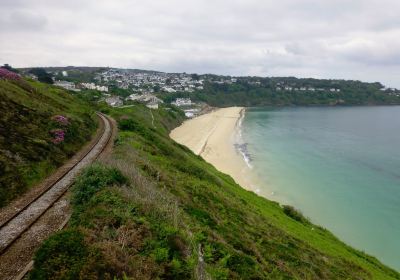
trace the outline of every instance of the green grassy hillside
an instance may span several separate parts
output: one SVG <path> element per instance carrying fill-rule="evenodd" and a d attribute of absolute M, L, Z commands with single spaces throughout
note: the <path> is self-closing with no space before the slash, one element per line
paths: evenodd
<path fill-rule="evenodd" d="M 183 92 L 164 94 L 159 95 L 168 103 L 179 97 L 189 97 L 196 101 L 202 101 L 212 106 L 220 107 L 239 106 L 244 106 L 248 107 L 257 106 L 305 106 L 322 105 L 326 106 L 345 105 L 400 105 L 400 92 L 397 90 L 393 91 L 388 89 L 385 90 L 383 85 L 379 83 L 368 83 L 359 81 L 345 80 L 306 79 L 302 78 L 286 77 L 265 78 L 259 77 L 238 77 L 236 83 L 225 83 L 205 82 L 203 90 L 192 93 L 183 93 Z M 211 79 L 215 81 L 230 79 L 229 77 L 206 75 L 201 77 Z M 285 88 L 290 88 L 290 90 L 285 90 Z"/>
<path fill-rule="evenodd" d="M 17 197 L 49 174 L 69 158 L 77 151 L 90 139 L 97 125 L 97 121 L 93 111 L 87 105 L 64 90 L 37 82 L 21 80 L 11 81 L 0 79 L 0 193 L 0 207 L 4 206 L 11 200 Z"/>
<path fill-rule="evenodd" d="M 171 140 L 167 132 L 182 121 L 181 113 L 171 110 L 157 110 L 152 113 L 144 107 L 139 105 L 129 108 L 112 110 L 110 114 L 118 121 L 120 131 L 111 157 L 100 164 L 93 165 L 84 172 L 74 185 L 72 192 L 73 214 L 68 228 L 54 235 L 44 243 L 35 256 L 35 266 L 30 279 L 234 279 L 400 279 L 400 275 L 373 258 L 344 244 L 325 229 L 312 224 L 295 210 L 289 207 L 283 208 L 277 204 L 245 190 L 235 183 L 230 176 L 223 174 L 187 149 Z"/>

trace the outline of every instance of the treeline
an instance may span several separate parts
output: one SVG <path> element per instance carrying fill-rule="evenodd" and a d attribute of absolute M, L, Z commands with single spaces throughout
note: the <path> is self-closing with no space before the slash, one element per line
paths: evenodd
<path fill-rule="evenodd" d="M 280 78 L 243 77 L 233 81 L 228 77 L 206 75 L 204 90 L 193 93 L 178 93 L 163 95 L 164 100 L 167 102 L 177 97 L 190 97 L 196 101 L 202 101 L 214 106 L 231 106 L 235 105 L 246 106 L 268 106 L 272 105 L 276 106 L 297 105 L 371 105 L 400 104 L 400 97 L 398 93 L 394 92 L 383 91 L 384 86 L 379 83 L 368 83 L 357 81 L 333 80 L 307 79 L 300 79 L 292 77 Z"/>

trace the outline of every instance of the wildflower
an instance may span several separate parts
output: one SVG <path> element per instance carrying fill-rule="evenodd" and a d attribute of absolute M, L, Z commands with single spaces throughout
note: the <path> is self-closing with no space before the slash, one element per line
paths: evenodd
<path fill-rule="evenodd" d="M 49 132 L 53 135 L 52 143 L 57 144 L 58 144 L 64 141 L 65 135 L 65 131 L 61 129 L 54 129 Z"/>
<path fill-rule="evenodd" d="M 4 68 L 0 67 L 0 79 L 11 80 L 21 80 L 21 79 L 20 75 L 17 74 Z"/>
<path fill-rule="evenodd" d="M 55 115 L 57 116 L 53 116 L 52 119 L 54 121 L 61 125 L 66 126 L 69 124 L 69 121 L 67 117 L 60 115 Z"/>

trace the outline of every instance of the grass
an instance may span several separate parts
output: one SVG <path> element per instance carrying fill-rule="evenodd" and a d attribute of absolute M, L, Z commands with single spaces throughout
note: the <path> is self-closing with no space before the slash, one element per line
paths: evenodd
<path fill-rule="evenodd" d="M 0 207 L 4 206 L 47 176 L 74 154 L 90 139 L 95 130 L 97 123 L 93 110 L 83 102 L 62 89 L 36 82 L 23 80 L 18 82 L 12 82 L 0 79 L 0 174 Z M 65 129 L 65 140 L 61 143 L 55 145 L 52 141 L 54 136 L 51 131 L 55 129 Z M 56 115 L 62 115 L 68 117 L 69 123 L 65 128 L 51 118 Z"/>
<path fill-rule="evenodd" d="M 149 110 L 143 106 L 137 105 L 131 108 L 115 109 L 108 111 L 118 121 L 120 129 L 112 156 L 103 162 L 88 169 L 75 184 L 72 195 L 73 215 L 68 228 L 48 239 L 37 253 L 31 279 L 38 279 L 36 275 L 46 275 L 56 279 L 96 278 L 109 279 L 319 279 L 400 279 L 399 273 L 381 264 L 378 260 L 343 243 L 328 231 L 311 223 L 292 207 L 279 205 L 242 188 L 229 176 L 220 172 L 184 147 L 168 138 L 168 131 L 182 121 L 182 115 L 178 111 L 162 109 L 153 111 L 154 123 Z M 79 242 L 84 252 L 78 262 L 75 252 L 61 250 L 63 242 Z M 69 231 L 75 231 L 82 238 L 76 241 Z M 63 277 L 59 276 L 58 271 L 63 271 Z"/>

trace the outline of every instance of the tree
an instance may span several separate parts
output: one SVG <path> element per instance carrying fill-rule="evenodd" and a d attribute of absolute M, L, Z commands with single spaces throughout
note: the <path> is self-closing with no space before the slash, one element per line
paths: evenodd
<path fill-rule="evenodd" d="M 37 77 L 39 81 L 44 83 L 53 84 L 54 82 L 51 75 L 44 69 L 42 68 L 32 68 L 29 72 Z"/>
<path fill-rule="evenodd" d="M 154 85 L 153 88 L 154 92 L 160 92 L 161 91 L 161 87 L 158 85 Z"/>
<path fill-rule="evenodd" d="M 19 73 L 20 72 L 16 69 L 12 67 L 8 64 L 4 64 L 4 65 L 0 67 L 6 69 L 15 73 Z"/>

